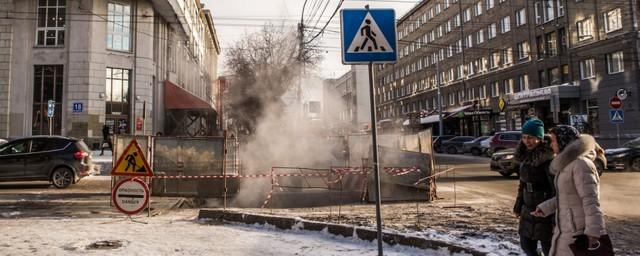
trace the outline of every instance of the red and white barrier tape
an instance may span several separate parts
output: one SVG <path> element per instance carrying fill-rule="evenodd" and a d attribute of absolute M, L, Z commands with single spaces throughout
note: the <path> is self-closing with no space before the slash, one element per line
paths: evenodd
<path fill-rule="evenodd" d="M 273 192 L 273 188 L 268 194 L 264 202 L 261 207 L 261 208 L 265 208 L 269 203 L 272 197 Z"/>
<path fill-rule="evenodd" d="M 258 174 L 236 175 L 156 175 L 152 178 L 161 179 L 218 179 L 231 178 L 229 179 L 238 178 L 256 178 L 279 177 L 326 177 L 334 174 L 332 173 L 283 173 L 281 174 Z M 331 172 L 336 172 L 340 175 L 349 174 L 367 174 L 371 168 L 363 168 L 359 167 L 351 168 L 352 167 L 345 168 L 339 167 L 341 168 L 331 168 Z M 420 172 L 420 169 L 415 167 L 406 168 L 386 167 L 385 166 L 384 171 L 395 176 L 399 176 L 415 172 Z"/>

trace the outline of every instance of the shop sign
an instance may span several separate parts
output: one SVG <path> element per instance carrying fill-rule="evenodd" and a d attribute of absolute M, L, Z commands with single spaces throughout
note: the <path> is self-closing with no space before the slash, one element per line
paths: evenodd
<path fill-rule="evenodd" d="M 478 110 L 470 110 L 464 111 L 464 115 L 467 116 L 487 115 L 491 115 L 492 113 L 493 112 L 489 109 L 482 109 Z"/>
<path fill-rule="evenodd" d="M 546 88 L 539 88 L 531 90 L 519 92 L 512 95 L 512 99 L 513 103 L 524 103 L 538 101 L 548 99 L 552 92 L 551 88 L 544 87 Z"/>

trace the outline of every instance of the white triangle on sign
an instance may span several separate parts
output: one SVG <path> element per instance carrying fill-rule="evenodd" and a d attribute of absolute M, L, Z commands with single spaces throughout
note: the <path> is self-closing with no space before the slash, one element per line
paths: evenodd
<path fill-rule="evenodd" d="M 388 52 L 390 53 L 394 51 L 389 44 L 385 36 L 380 29 L 376 22 L 373 18 L 370 13 L 367 13 L 358 30 L 347 51 L 349 53 L 379 53 Z"/>
<path fill-rule="evenodd" d="M 622 116 L 621 116 L 619 111 L 615 111 L 613 117 L 612 116 L 612 121 L 621 121 L 623 120 Z"/>

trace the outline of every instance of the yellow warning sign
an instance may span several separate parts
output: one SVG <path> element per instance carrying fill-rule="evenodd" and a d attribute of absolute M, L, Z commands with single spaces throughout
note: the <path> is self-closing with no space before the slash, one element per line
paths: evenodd
<path fill-rule="evenodd" d="M 111 176 L 153 176 L 153 172 L 149 166 L 139 145 L 134 138 L 130 143 L 125 149 L 122 155 L 121 155 L 111 171 Z"/>

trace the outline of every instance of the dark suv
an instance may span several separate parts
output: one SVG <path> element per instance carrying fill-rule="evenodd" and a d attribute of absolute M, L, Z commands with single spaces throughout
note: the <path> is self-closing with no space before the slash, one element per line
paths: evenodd
<path fill-rule="evenodd" d="M 81 140 L 75 138 L 58 136 L 34 136 L 14 140 L 0 146 L 0 181 L 50 181 L 56 188 L 66 188 L 71 184 L 76 182 L 82 177 L 87 176 L 93 172 L 93 165 L 90 151 L 86 144 Z"/>
<path fill-rule="evenodd" d="M 501 150 L 517 148 L 518 145 L 521 139 L 522 135 L 520 131 L 508 131 L 504 132 L 499 132 L 495 134 L 492 138 L 490 142 L 490 147 L 487 155 L 491 155 L 496 152 Z"/>

